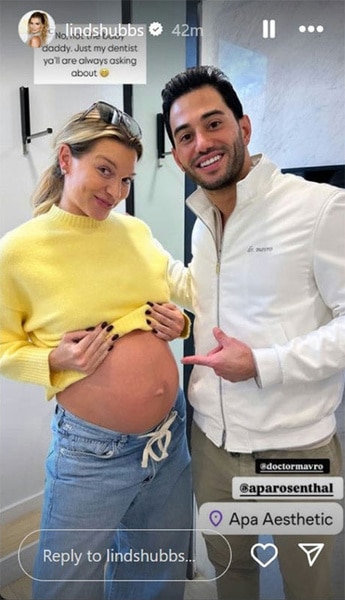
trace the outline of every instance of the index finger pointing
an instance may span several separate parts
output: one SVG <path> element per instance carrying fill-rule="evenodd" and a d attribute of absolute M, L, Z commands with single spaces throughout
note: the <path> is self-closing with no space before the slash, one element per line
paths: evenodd
<path fill-rule="evenodd" d="M 185 357 L 181 360 L 182 364 L 186 364 L 186 365 L 190 364 L 206 366 L 210 366 L 210 361 L 208 357 L 207 356 L 195 355 L 191 355 L 193 356 L 189 356 Z"/>

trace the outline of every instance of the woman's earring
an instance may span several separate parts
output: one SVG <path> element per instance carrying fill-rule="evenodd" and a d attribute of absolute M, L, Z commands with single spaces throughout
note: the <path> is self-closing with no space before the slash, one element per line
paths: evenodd
<path fill-rule="evenodd" d="M 64 176 L 66 175 L 66 170 L 64 168 L 60 167 L 61 175 Z"/>

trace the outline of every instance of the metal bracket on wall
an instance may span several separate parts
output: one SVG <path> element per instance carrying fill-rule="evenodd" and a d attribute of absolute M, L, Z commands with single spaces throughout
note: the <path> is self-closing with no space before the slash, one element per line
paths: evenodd
<path fill-rule="evenodd" d="M 167 155 L 171 155 L 173 152 L 165 152 L 165 136 L 164 121 L 163 114 L 159 113 L 156 116 L 156 120 L 157 142 L 157 149 L 158 167 L 162 167 L 161 159 L 165 158 Z"/>
<path fill-rule="evenodd" d="M 23 148 L 23 154 L 26 155 L 28 154 L 27 144 L 31 142 L 32 139 L 43 136 L 49 134 L 53 132 L 53 128 L 47 128 L 46 130 L 33 134 L 31 133 L 30 116 L 29 91 L 29 87 L 19 87 L 20 97 L 21 123 L 22 140 Z"/>

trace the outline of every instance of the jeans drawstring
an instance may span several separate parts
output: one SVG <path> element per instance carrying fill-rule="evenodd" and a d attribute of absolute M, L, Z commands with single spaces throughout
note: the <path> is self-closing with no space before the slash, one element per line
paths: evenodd
<path fill-rule="evenodd" d="M 171 411 L 165 418 L 161 424 L 154 431 L 138 436 L 141 437 L 147 437 L 149 438 L 143 451 L 141 466 L 145 469 L 148 465 L 148 460 L 150 456 L 154 461 L 158 462 L 168 457 L 167 449 L 168 449 L 171 439 L 172 434 L 169 428 L 174 421 L 177 415 L 177 411 Z M 153 446 L 156 442 L 160 453 L 159 455 L 154 451 Z"/>

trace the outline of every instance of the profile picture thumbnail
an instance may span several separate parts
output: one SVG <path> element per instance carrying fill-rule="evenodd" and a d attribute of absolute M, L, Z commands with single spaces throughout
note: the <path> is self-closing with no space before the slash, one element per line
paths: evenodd
<path fill-rule="evenodd" d="M 56 28 L 54 20 L 47 12 L 40 10 L 33 10 L 26 13 L 20 20 L 18 27 L 18 33 L 21 39 L 28 47 L 35 48 L 39 48 L 50 43 L 54 37 Z"/>

